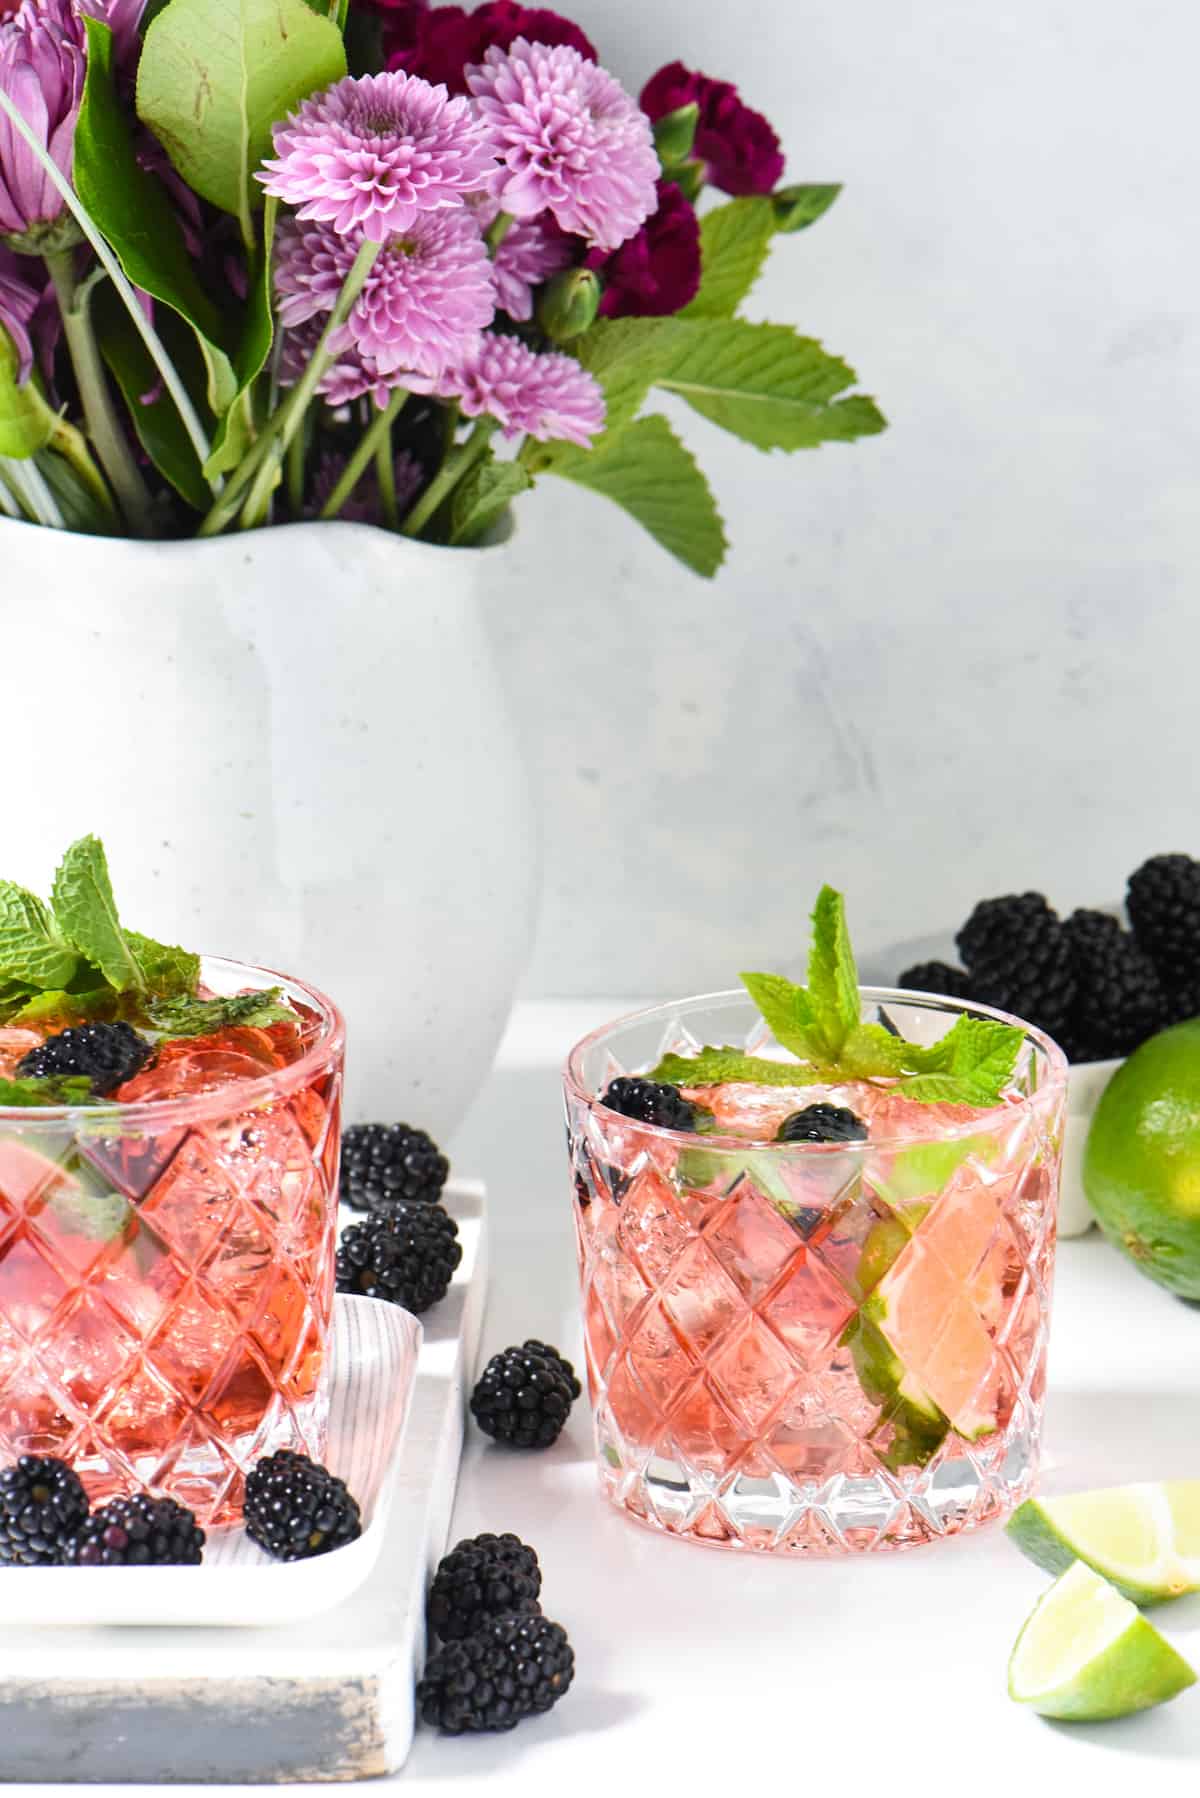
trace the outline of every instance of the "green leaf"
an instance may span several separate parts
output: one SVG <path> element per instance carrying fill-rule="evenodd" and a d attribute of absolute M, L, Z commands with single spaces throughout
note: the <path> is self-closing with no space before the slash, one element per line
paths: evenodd
<path fill-rule="evenodd" d="M 211 492 L 194 445 L 171 397 L 162 390 L 154 363 L 140 337 L 131 330 L 123 303 L 109 284 L 92 297 L 93 315 L 101 354 L 122 392 L 135 433 L 152 463 L 183 499 L 196 510 L 206 512 L 211 503 Z M 191 330 L 172 313 L 166 311 L 158 320 L 158 330 L 199 411 L 204 411 L 199 395 L 205 379 L 204 362 Z M 211 416 L 204 421 L 211 431 Z"/>
<path fill-rule="evenodd" d="M 812 916 L 813 930 L 808 966 L 808 993 L 817 1025 L 833 1060 L 838 1057 L 847 1038 L 861 1023 L 857 971 L 848 933 L 842 896 L 826 884 L 819 893 Z"/>
<path fill-rule="evenodd" d="M 47 906 L 33 894 L 12 882 L 0 881 L 0 978 L 7 982 L 19 982 L 38 990 L 66 986 L 79 968 L 79 957 L 64 940 Z"/>
<path fill-rule="evenodd" d="M 268 196 L 264 213 L 262 244 L 256 252 L 244 314 L 242 333 L 234 357 L 234 392 L 214 437 L 213 451 L 205 466 L 205 473 L 210 479 L 235 469 L 252 442 L 253 431 L 249 391 L 266 364 L 272 348 L 274 332 L 272 305 L 272 261 L 278 201 Z"/>
<path fill-rule="evenodd" d="M 918 1144 L 896 1152 L 888 1161 L 878 1160 L 872 1169 L 872 1184 L 891 1207 L 909 1206 L 915 1200 L 935 1197 L 941 1193 L 957 1169 L 969 1158 L 990 1162 L 996 1158 L 1001 1146 L 994 1136 L 980 1135 Z M 923 1209 L 909 1218 L 908 1227 L 914 1231 L 924 1213 Z"/>
<path fill-rule="evenodd" d="M 206 366 L 209 405 L 215 414 L 224 411 L 236 385 L 225 344 L 226 328 L 219 310 L 200 284 L 177 218 L 162 184 L 139 164 L 117 92 L 113 68 L 111 30 L 95 19 L 84 18 L 88 39 L 87 73 L 75 141 L 74 178 L 80 197 L 117 255 L 124 273 L 134 284 L 168 306 L 195 329 Z"/>
<path fill-rule="evenodd" d="M 664 1057 L 647 1077 L 657 1082 L 688 1087 L 714 1085 L 730 1082 L 744 1082 L 780 1087 L 801 1087 L 813 1083 L 819 1075 L 814 1067 L 773 1061 L 750 1056 L 735 1048 L 704 1046 L 693 1058 L 670 1054 Z"/>
<path fill-rule="evenodd" d="M 815 340 L 802 337 L 790 327 L 733 320 L 682 320 L 668 321 L 673 327 L 668 367 L 654 377 L 654 385 L 676 394 L 713 423 L 761 449 L 800 450 L 833 441 L 845 441 L 882 431 L 886 423 L 871 400 L 859 394 L 837 399 L 856 379 L 853 369 L 827 352 Z"/>
<path fill-rule="evenodd" d="M 701 239 L 702 279 L 698 294 L 677 316 L 684 319 L 732 319 L 755 284 L 763 268 L 777 225 L 771 200 L 756 196 L 735 199 L 705 214 L 700 221 Z"/>
<path fill-rule="evenodd" d="M 144 987 L 153 997 L 166 999 L 193 996 L 198 988 L 200 976 L 200 957 L 177 946 L 165 945 L 134 931 L 125 931 L 125 937 L 140 967 Z"/>
<path fill-rule="evenodd" d="M 841 1048 L 839 1062 L 849 1075 L 856 1078 L 873 1078 L 897 1076 L 909 1065 L 910 1046 L 880 1025 L 859 1023 L 848 1035 Z"/>
<path fill-rule="evenodd" d="M 813 1047 L 811 1035 L 815 1021 L 815 1013 L 807 992 L 784 977 L 769 973 L 741 973 L 740 979 L 780 1045 L 802 1059 L 808 1058 Z"/>
<path fill-rule="evenodd" d="M 119 992 L 142 989 L 144 982 L 139 962 L 119 923 L 103 846 L 95 836 L 86 836 L 70 846 L 55 876 L 51 900 L 57 927 L 67 941 L 101 970 L 107 982 Z"/>
<path fill-rule="evenodd" d="M 59 1028 L 103 1019 L 108 1020 L 117 1017 L 121 1009 L 121 998 L 112 988 L 105 987 L 79 993 L 57 990 L 42 992 L 31 998 L 8 1021 L 17 1025 L 54 1024 Z"/>
<path fill-rule="evenodd" d="M 52 494 L 67 529 L 85 534 L 114 535 L 115 516 L 102 505 L 96 491 L 84 482 L 75 466 L 64 456 L 49 448 L 38 454 L 37 466 Z"/>
<path fill-rule="evenodd" d="M 498 460 L 490 450 L 485 459 L 477 463 L 455 490 L 450 511 L 449 544 L 468 545 L 477 543 L 513 500 L 533 486 L 531 476 L 520 462 Z"/>
<path fill-rule="evenodd" d="M 43 396 L 37 375 L 33 372 L 22 385 L 18 380 L 19 360 L 16 347 L 7 331 L 0 324 L 0 455 L 18 459 L 28 459 L 47 446 L 53 437 L 58 423 L 57 416 Z"/>
<path fill-rule="evenodd" d="M 624 508 L 672 554 L 699 575 L 712 576 L 722 564 L 727 546 L 723 525 L 707 481 L 692 456 L 662 417 L 653 416 L 635 421 L 591 453 L 552 468 L 552 472 L 597 492 Z"/>
<path fill-rule="evenodd" d="M 207 1035 L 232 1026 L 264 1028 L 276 1023 L 296 1021 L 297 1013 L 281 1003 L 283 989 L 273 988 L 263 991 L 210 1000 L 181 997 L 151 1001 L 146 1011 L 153 1026 L 171 1037 Z"/>
<path fill-rule="evenodd" d="M 793 234 L 809 227 L 828 211 L 842 191 L 842 184 L 795 184 L 776 191 L 771 200 L 775 221 L 775 229 L 782 234 Z"/>
<path fill-rule="evenodd" d="M 991 1020 L 961 1015 L 947 1034 L 930 1048 L 911 1047 L 907 1064 L 918 1071 L 902 1081 L 899 1090 L 907 1097 L 930 1103 L 952 1103 L 982 1106 L 995 1104 L 1011 1080 L 1025 1038 L 1020 1028 Z"/>
<path fill-rule="evenodd" d="M 79 1076 L 56 1077 L 0 1078 L 0 1107 L 24 1108 L 52 1105 L 83 1105 L 95 1102 L 90 1080 Z"/>
<path fill-rule="evenodd" d="M 341 33 L 333 22 L 316 14 L 301 0 L 173 0 L 148 29 L 138 70 L 137 101 L 139 116 L 160 140 L 181 176 L 203 197 L 240 220 L 244 243 L 253 242 L 252 216 L 265 196 L 253 176 L 271 149 L 271 130 L 305 98 L 345 76 L 347 63 Z"/>

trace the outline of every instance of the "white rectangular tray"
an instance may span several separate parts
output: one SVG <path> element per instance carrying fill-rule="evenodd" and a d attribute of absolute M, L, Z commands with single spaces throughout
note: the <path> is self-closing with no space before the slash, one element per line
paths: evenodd
<path fill-rule="evenodd" d="M 411 1408 L 376 1563 L 355 1592 L 318 1616 L 256 1628 L 92 1627 L 0 1627 L 0 1779 L 7 1783 L 177 1783 L 254 1784 L 364 1779 L 397 1770 L 407 1756 L 413 1733 L 413 1686 L 424 1647 L 424 1605 L 429 1573 L 446 1546 L 463 1436 L 466 1396 L 474 1371 L 486 1295 L 487 1249 L 484 1190 L 478 1183 L 459 1181 L 448 1186 L 444 1202 L 458 1221 L 464 1257 L 447 1298 L 426 1314 Z"/>

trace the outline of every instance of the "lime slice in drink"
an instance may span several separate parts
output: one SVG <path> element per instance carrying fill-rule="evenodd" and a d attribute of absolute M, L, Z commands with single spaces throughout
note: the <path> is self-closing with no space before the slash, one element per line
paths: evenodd
<path fill-rule="evenodd" d="M 1137 1484 L 1024 1502 L 1007 1523 L 1007 1533 L 1032 1561 L 1054 1573 L 1062 1572 L 1078 1559 L 1109 1580 L 1126 1598 L 1139 1605 L 1150 1605 L 1200 1590 L 1200 1479 L 1156 1484 Z"/>
<path fill-rule="evenodd" d="M 1077 1560 L 1042 1597 L 1021 1630 L 1009 1662 L 1008 1687 L 1010 1697 L 1048 1717 L 1077 1721 L 1097 1721 L 1124 1716 L 1164 1703 L 1197 1681 L 1194 1671 L 1127 1599 L 1083 1562 Z"/>
<path fill-rule="evenodd" d="M 991 1268 L 987 1252 L 998 1222 L 997 1200 L 987 1187 L 973 1183 L 944 1192 L 935 1203 L 911 1209 L 912 1233 L 902 1244 L 862 1306 L 862 1316 L 882 1334 L 903 1372 L 905 1397 L 930 1413 L 943 1416 L 958 1435 L 973 1442 L 997 1429 L 998 1396 L 988 1379 L 994 1368 L 994 1345 L 985 1321 L 1003 1305 L 999 1269 Z M 875 1277 L 879 1258 L 869 1236 L 862 1256 Z"/>

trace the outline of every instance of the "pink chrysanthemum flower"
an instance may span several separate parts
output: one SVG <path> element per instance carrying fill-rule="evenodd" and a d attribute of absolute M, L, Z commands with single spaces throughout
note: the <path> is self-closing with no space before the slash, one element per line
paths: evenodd
<path fill-rule="evenodd" d="M 388 238 L 333 348 L 340 353 L 351 348 L 385 378 L 406 370 L 437 377 L 494 317 L 495 295 L 487 249 L 473 214 L 465 208 L 421 216 L 408 231 Z M 332 310 L 363 239 L 361 233 L 343 237 L 330 226 L 287 220 L 277 237 L 275 277 L 281 323 L 290 328 Z"/>
<path fill-rule="evenodd" d="M 537 353 L 515 338 L 484 332 L 467 355 L 444 374 L 436 389 L 440 397 L 458 399 L 466 416 L 477 417 L 486 413 L 497 420 L 507 438 L 527 433 L 542 441 L 566 440 L 586 449 L 604 428 L 606 409 L 603 393 L 595 379 L 570 356 L 560 353 Z"/>
<path fill-rule="evenodd" d="M 583 236 L 598 248 L 613 250 L 635 233 L 656 207 L 656 183 L 660 171 L 648 118 L 612 75 L 570 46 L 545 47 L 518 37 L 506 54 L 494 47 L 466 74 L 500 166 L 487 188 L 503 210 L 522 220 L 549 210 L 563 230 Z"/>
<path fill-rule="evenodd" d="M 515 320 L 526 323 L 533 317 L 534 290 L 575 262 L 578 247 L 572 238 L 559 227 L 551 214 L 545 213 L 536 218 L 513 221 L 494 253 L 492 270 L 499 307 Z M 502 209 L 494 201 L 484 200 L 474 208 L 480 227 L 486 231 Z"/>
<path fill-rule="evenodd" d="M 72 174 L 75 131 L 82 95 L 85 64 L 84 33 L 70 0 L 24 0 L 12 18 L 0 22 L 0 84 L 62 173 L 69 178 Z M 44 227 L 59 219 L 65 203 L 32 151 L 5 114 L 0 114 L 0 235 L 11 234 L 14 238 L 42 236 Z"/>
<path fill-rule="evenodd" d="M 386 409 L 395 386 L 404 384 L 396 379 L 383 376 L 371 360 L 351 347 L 343 350 L 321 378 L 316 391 L 335 408 L 369 395 L 380 410 Z M 280 385 L 292 387 L 299 381 L 312 358 L 327 320 L 324 315 L 315 315 L 283 335 L 279 367 Z"/>
<path fill-rule="evenodd" d="M 410 229 L 425 213 L 462 206 L 466 194 L 481 188 L 495 165 L 486 135 L 466 99 L 450 98 L 445 89 L 396 71 L 343 79 L 306 102 L 272 133 L 276 154 L 258 175 L 267 192 L 299 208 L 300 218 L 328 222 L 341 234 L 360 233 L 373 241 L 384 242 L 391 233 Z"/>

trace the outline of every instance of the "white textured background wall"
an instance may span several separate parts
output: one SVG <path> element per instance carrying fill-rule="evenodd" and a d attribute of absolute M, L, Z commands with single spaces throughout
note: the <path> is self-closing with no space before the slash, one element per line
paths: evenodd
<path fill-rule="evenodd" d="M 526 506 L 512 589 L 496 592 L 496 631 L 542 798 L 546 841 L 545 908 L 527 990 L 541 994 L 698 990 L 795 952 L 813 891 L 823 877 L 845 888 L 867 954 L 957 922 L 978 895 L 1041 884 L 1063 905 L 1109 898 L 1145 853 L 1200 844 L 1196 744 L 1200 729 L 1200 262 L 1195 72 L 1200 60 L 1200 14 L 1180 0 L 1010 0 L 1005 7 L 885 0 L 574 0 L 604 59 L 632 85 L 673 55 L 736 80 L 785 137 L 791 179 L 845 181 L 843 199 L 812 232 L 780 243 L 753 314 L 796 323 L 848 357 L 892 421 L 887 437 L 792 458 L 759 456 L 684 412 L 688 437 L 711 472 L 735 545 L 716 585 L 695 581 L 599 499 L 550 482 Z"/>

